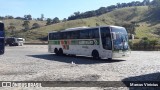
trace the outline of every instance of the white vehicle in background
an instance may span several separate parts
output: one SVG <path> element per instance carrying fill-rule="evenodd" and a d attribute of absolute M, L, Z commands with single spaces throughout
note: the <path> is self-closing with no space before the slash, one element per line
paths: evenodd
<path fill-rule="evenodd" d="M 23 38 L 21 38 L 9 37 L 10 38 L 6 38 L 6 45 L 13 46 L 23 46 L 25 42 L 25 39 Z"/>
<path fill-rule="evenodd" d="M 118 58 L 122 57 L 129 56 L 129 50 L 128 39 L 128 35 L 126 30 L 124 27 L 116 26 L 99 26 L 95 27 L 84 27 L 72 28 L 64 30 L 57 32 L 50 32 L 48 36 L 48 40 L 49 44 L 48 47 L 48 51 L 51 53 L 55 53 L 58 55 L 69 54 L 74 55 L 78 55 L 91 56 L 96 59 L 100 58 L 112 60 L 110 59 L 114 58 Z"/>
<path fill-rule="evenodd" d="M 25 42 L 25 39 L 23 38 L 16 38 L 16 42 L 18 45 L 19 46 L 23 46 Z"/>

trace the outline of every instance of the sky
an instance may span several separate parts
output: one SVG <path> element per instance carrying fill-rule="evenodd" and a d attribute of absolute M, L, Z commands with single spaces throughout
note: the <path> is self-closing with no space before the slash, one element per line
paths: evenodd
<path fill-rule="evenodd" d="M 80 11 L 78 12 L 83 12 L 93 10 L 95 10 L 101 7 L 106 7 L 112 5 L 116 5 L 118 3 L 126 3 L 134 1 L 144 1 L 142 0 L 0 0 L 0 16 L 4 16 L 9 15 L 16 17 L 20 16 L 21 17 L 25 16 L 23 15 L 28 15 L 28 14 L 32 15 L 32 18 L 40 18 L 42 13 L 43 15 L 44 13 L 44 17 L 47 18 L 51 18 L 58 17 L 60 19 L 66 18 L 71 15 L 75 12 Z"/>

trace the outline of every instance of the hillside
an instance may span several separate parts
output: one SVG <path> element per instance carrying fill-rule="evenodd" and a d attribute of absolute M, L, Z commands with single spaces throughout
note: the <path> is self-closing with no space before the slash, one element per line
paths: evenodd
<path fill-rule="evenodd" d="M 111 12 L 107 13 L 97 17 L 94 17 L 83 19 L 74 20 L 70 21 L 62 22 L 57 24 L 53 24 L 51 25 L 45 26 L 46 22 L 44 21 L 37 21 L 33 20 L 29 22 L 30 26 L 35 22 L 41 25 L 41 27 L 36 29 L 29 30 L 25 32 L 23 31 L 21 31 L 23 22 L 22 20 L 18 20 L 12 19 L 2 21 L 5 23 L 7 29 L 10 23 L 14 23 L 16 26 L 16 34 L 17 36 L 25 38 L 27 41 L 31 42 L 35 41 L 39 41 L 43 38 L 47 37 L 47 33 L 53 31 L 63 30 L 63 29 L 76 27 L 85 26 L 96 26 L 96 23 L 100 25 L 120 25 L 124 23 L 138 22 L 136 23 L 140 26 L 136 27 L 136 36 L 137 38 L 148 37 L 152 39 L 156 38 L 156 39 L 160 38 L 160 36 L 154 33 L 155 31 L 160 25 L 159 23 L 155 22 L 152 19 L 155 17 L 149 17 L 147 16 L 148 12 L 148 7 L 146 6 L 141 6 L 137 7 L 128 7 L 120 9 L 115 10 Z"/>

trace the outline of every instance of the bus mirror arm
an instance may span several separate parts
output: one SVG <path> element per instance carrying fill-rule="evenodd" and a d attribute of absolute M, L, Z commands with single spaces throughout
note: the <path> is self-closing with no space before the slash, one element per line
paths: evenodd
<path fill-rule="evenodd" d="M 112 36 L 113 40 L 116 40 L 116 33 L 114 32 L 112 32 Z"/>

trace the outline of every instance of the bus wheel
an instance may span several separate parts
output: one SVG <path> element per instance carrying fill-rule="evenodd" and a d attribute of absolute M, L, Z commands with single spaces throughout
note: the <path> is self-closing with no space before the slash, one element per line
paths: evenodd
<path fill-rule="evenodd" d="M 113 60 L 111 59 L 113 58 L 108 58 L 109 61 Z"/>
<path fill-rule="evenodd" d="M 61 47 L 59 50 L 59 55 L 63 55 L 63 51 Z"/>
<path fill-rule="evenodd" d="M 0 55 L 3 55 L 4 53 L 4 51 L 2 49 L 0 52 Z"/>
<path fill-rule="evenodd" d="M 57 48 L 55 48 L 54 51 L 54 52 L 57 56 L 59 53 Z"/>
<path fill-rule="evenodd" d="M 19 43 L 16 43 L 15 46 L 20 46 Z"/>
<path fill-rule="evenodd" d="M 13 46 L 14 45 L 10 43 L 9 46 Z"/>
<path fill-rule="evenodd" d="M 99 54 L 97 50 L 93 50 L 92 55 L 93 59 L 100 59 Z"/>

